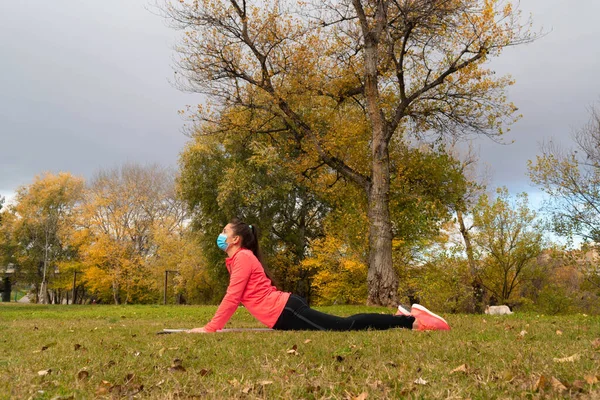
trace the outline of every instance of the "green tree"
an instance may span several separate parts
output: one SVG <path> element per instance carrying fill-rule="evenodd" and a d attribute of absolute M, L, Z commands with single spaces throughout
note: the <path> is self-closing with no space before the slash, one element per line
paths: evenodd
<path fill-rule="evenodd" d="M 236 122 L 219 114 L 232 108 L 244 111 L 256 122 L 247 126 L 255 131 L 271 134 L 285 147 L 293 144 L 297 152 L 310 161 L 308 168 L 323 165 L 361 190 L 366 198 L 369 232 L 368 303 L 389 305 L 397 302 L 398 277 L 392 265 L 392 225 L 390 211 L 390 192 L 393 178 L 390 162 L 390 146 L 408 136 L 426 135 L 435 131 L 442 136 L 470 132 L 498 135 L 502 133 L 502 126 L 513 121 L 516 108 L 506 100 L 504 89 L 513 82 L 509 77 L 495 77 L 485 64 L 491 57 L 498 56 L 505 47 L 531 41 L 535 38 L 519 20 L 519 14 L 510 2 L 469 0 L 393 2 L 386 0 L 319 1 L 312 5 L 301 2 L 231 0 L 227 2 L 196 1 L 169 1 L 163 9 L 167 17 L 186 33 L 178 50 L 181 55 L 178 71 L 185 89 L 208 94 L 216 108 L 199 108 L 199 119 L 214 126 L 214 133 L 226 131 L 228 124 Z"/>
<path fill-rule="evenodd" d="M 267 267 L 272 271 L 279 288 L 310 297 L 310 272 L 300 267 L 301 260 L 305 257 L 310 240 L 322 235 L 321 220 L 328 210 L 328 206 L 296 176 L 281 160 L 268 138 L 248 136 L 238 132 L 231 132 L 220 139 L 210 135 L 195 134 L 183 152 L 181 158 L 181 175 L 179 181 L 180 192 L 192 212 L 192 221 L 195 229 L 204 234 L 203 247 L 214 278 L 221 282 L 221 290 L 226 287 L 226 271 L 223 265 L 223 252 L 216 247 L 215 240 L 224 225 L 235 215 L 264 230 L 260 240 Z"/>
<path fill-rule="evenodd" d="M 531 279 L 534 270 L 536 257 L 541 254 L 544 245 L 543 230 L 542 224 L 536 220 L 537 214 L 529 208 L 526 192 L 518 195 L 515 201 L 511 200 L 507 188 L 498 188 L 496 200 L 492 201 L 487 195 L 482 195 L 473 211 L 474 225 L 476 229 L 472 237 L 477 249 L 480 260 L 479 265 L 479 273 L 482 283 L 499 304 L 518 300 L 511 297 L 521 284 Z"/>
<path fill-rule="evenodd" d="M 577 148 L 571 150 L 565 149 L 551 142 L 542 146 L 542 155 L 536 157 L 536 162 L 529 161 L 529 173 L 531 180 L 547 194 L 549 198 L 547 203 L 548 209 L 552 216 L 553 226 L 556 233 L 560 235 L 571 236 L 576 235 L 591 243 L 600 243 L 600 111 L 596 108 L 591 110 L 591 117 L 589 122 L 582 128 L 574 133 L 573 138 Z"/>

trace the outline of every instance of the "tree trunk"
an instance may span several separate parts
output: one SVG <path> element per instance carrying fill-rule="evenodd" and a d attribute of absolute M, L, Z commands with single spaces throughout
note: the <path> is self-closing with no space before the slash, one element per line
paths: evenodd
<path fill-rule="evenodd" d="M 392 236 L 389 207 L 390 176 L 389 171 L 389 155 L 387 145 L 381 140 L 374 151 L 372 182 L 368 197 L 368 215 L 370 223 L 370 229 L 369 242 L 370 248 L 368 278 L 368 296 L 367 303 L 371 305 L 398 306 L 398 278 L 392 264 Z"/>
<path fill-rule="evenodd" d="M 116 306 L 120 304 L 119 285 L 116 281 L 113 281 L 112 290 L 113 288 L 113 298 Z"/>
<path fill-rule="evenodd" d="M 368 199 L 368 216 L 370 225 L 369 244 L 368 296 L 367 303 L 372 305 L 397 306 L 398 278 L 392 263 L 392 236 L 389 205 L 390 177 L 390 165 L 388 139 L 389 127 L 381 109 L 380 96 L 378 85 L 378 33 L 372 32 L 367 33 L 366 24 L 363 28 L 365 36 L 365 92 L 367 103 L 367 110 L 370 120 L 372 131 L 372 168 L 370 185 L 366 188 Z M 383 18 L 384 14 L 378 9 L 378 18 Z M 357 4 L 357 9 L 361 6 Z"/>
<path fill-rule="evenodd" d="M 48 304 L 47 282 L 43 280 L 40 286 L 38 300 L 39 304 Z"/>
<path fill-rule="evenodd" d="M 484 288 L 481 282 L 481 279 L 477 271 L 477 266 L 474 257 L 469 231 L 465 226 L 463 215 L 461 210 L 456 211 L 461 235 L 462 235 L 468 260 L 471 279 L 471 284 L 473 292 L 473 311 L 477 313 L 482 313 L 484 310 L 483 300 L 484 296 Z"/>

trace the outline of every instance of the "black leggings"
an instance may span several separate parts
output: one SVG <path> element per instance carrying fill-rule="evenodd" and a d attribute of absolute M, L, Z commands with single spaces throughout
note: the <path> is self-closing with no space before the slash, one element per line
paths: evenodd
<path fill-rule="evenodd" d="M 383 330 L 393 328 L 402 328 L 411 329 L 415 318 L 411 316 L 397 316 L 389 314 L 358 314 L 347 317 L 340 317 L 320 312 L 310 308 L 306 302 L 302 297 L 292 294 L 287 302 L 285 307 L 282 313 L 273 327 L 273 329 L 280 330 L 319 330 L 342 331 L 348 331 L 372 329 L 377 330 Z"/>

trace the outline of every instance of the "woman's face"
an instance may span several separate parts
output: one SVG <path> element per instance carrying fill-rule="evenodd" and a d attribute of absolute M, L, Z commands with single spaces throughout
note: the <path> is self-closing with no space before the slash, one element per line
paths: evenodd
<path fill-rule="evenodd" d="M 227 236 L 226 242 L 230 245 L 237 243 L 239 236 L 235 235 L 232 229 L 231 224 L 227 224 L 224 228 L 222 232 L 224 234 Z"/>

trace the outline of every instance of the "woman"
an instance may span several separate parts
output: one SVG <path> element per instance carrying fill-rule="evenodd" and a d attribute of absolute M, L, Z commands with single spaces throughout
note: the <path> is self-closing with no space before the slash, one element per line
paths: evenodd
<path fill-rule="evenodd" d="M 327 314 L 311 309 L 302 297 L 278 290 L 267 276 L 261 262 L 256 228 L 234 218 L 224 229 L 217 239 L 217 246 L 227 253 L 226 265 L 230 275 L 230 282 L 226 293 L 212 320 L 203 327 L 191 329 L 187 333 L 207 333 L 222 330 L 241 302 L 258 321 L 271 328 L 278 330 L 322 330 L 343 331 L 373 329 L 380 330 L 394 328 L 403 328 L 417 330 L 451 330 L 445 320 L 418 304 L 413 305 L 410 313 L 399 305 L 397 315 L 373 314 L 358 314 L 343 318 Z"/>

